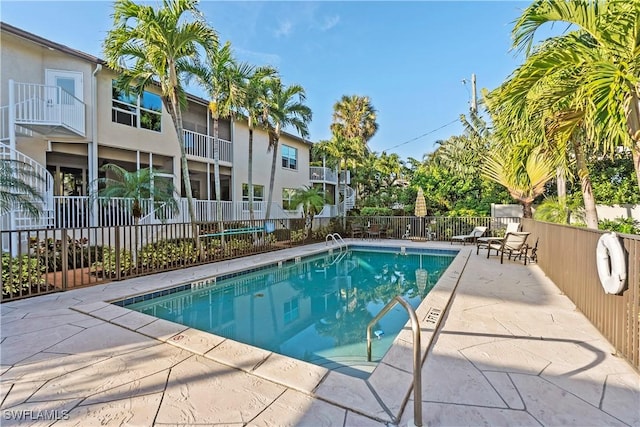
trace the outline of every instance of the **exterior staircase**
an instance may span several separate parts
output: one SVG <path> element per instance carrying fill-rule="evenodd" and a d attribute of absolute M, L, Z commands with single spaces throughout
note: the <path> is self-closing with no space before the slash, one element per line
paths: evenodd
<path fill-rule="evenodd" d="M 37 219 L 30 217 L 23 209 L 15 208 L 2 215 L 2 229 L 7 230 L 18 230 L 53 227 L 55 223 L 54 210 L 54 182 L 53 177 L 45 167 L 31 158 L 16 150 L 7 145 L 3 138 L 0 144 L 0 160 L 9 163 L 8 168 L 14 171 L 22 169 L 27 170 L 26 174 L 23 173 L 22 180 L 27 184 L 33 188 L 42 196 L 42 200 L 38 200 L 33 202 L 40 212 L 40 217 Z"/>
<path fill-rule="evenodd" d="M 85 106 L 83 102 L 75 98 L 60 87 L 37 84 L 8 81 L 8 105 L 0 107 L 0 160 L 9 166 L 4 171 L 18 172 L 22 169 L 21 179 L 41 195 L 43 199 L 32 201 L 40 212 L 40 217 L 36 219 L 29 216 L 27 212 L 17 207 L 1 215 L 0 222 L 1 230 L 19 230 L 55 227 L 54 179 L 45 166 L 16 149 L 17 136 L 30 137 L 35 133 L 52 136 L 60 135 L 67 136 L 71 135 L 84 136 L 85 130 Z M 2 248 L 6 249 L 5 244 L 3 236 Z"/>
<path fill-rule="evenodd" d="M 343 212 L 344 210 L 349 211 L 355 207 L 355 190 L 349 186 L 345 184 L 340 184 L 339 188 L 339 192 L 341 200 L 339 207 L 340 212 Z"/>

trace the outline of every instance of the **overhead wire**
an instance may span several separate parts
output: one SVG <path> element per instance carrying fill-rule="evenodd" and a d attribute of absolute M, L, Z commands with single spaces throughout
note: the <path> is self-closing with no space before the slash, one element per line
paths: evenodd
<path fill-rule="evenodd" d="M 381 151 L 386 151 L 394 149 L 407 144 L 415 141 L 444 128 L 453 124 L 460 121 L 459 117 L 439 127 L 429 131 L 423 134 L 406 141 L 396 145 L 383 150 Z"/>

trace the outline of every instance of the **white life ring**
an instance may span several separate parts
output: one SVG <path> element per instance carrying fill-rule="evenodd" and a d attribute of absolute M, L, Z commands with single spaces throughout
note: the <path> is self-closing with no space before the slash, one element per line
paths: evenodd
<path fill-rule="evenodd" d="M 596 250 L 597 266 L 600 282 L 605 292 L 609 294 L 618 294 L 623 290 L 626 282 L 626 268 L 624 255 L 624 251 L 616 234 L 613 232 L 602 235 L 599 239 Z"/>

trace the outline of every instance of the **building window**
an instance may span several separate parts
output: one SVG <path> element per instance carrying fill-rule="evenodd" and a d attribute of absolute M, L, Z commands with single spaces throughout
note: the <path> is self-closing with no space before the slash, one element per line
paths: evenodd
<path fill-rule="evenodd" d="M 257 185 L 253 184 L 254 196 L 254 202 L 262 202 L 264 199 L 264 185 Z M 247 183 L 243 183 L 242 188 L 242 196 L 244 202 L 249 202 L 249 188 Z"/>
<path fill-rule="evenodd" d="M 284 324 L 288 324 L 294 321 L 299 318 L 299 301 L 297 297 L 291 300 L 284 303 Z"/>
<path fill-rule="evenodd" d="M 297 150 L 298 149 L 284 145 L 282 147 L 282 167 L 295 170 L 297 169 Z"/>
<path fill-rule="evenodd" d="M 162 100 L 159 95 L 150 92 L 144 91 L 141 97 L 131 94 L 126 94 L 117 88 L 114 80 L 112 83 L 112 121 L 129 126 L 152 130 L 161 133 Z"/>
<path fill-rule="evenodd" d="M 284 210 L 296 210 L 296 206 L 292 204 L 292 199 L 294 198 L 296 191 L 295 189 L 289 188 L 283 188 L 282 193 L 282 206 Z"/>

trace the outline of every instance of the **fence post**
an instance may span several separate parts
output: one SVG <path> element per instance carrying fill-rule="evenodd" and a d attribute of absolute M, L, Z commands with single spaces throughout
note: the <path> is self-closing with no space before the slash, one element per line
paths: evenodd
<path fill-rule="evenodd" d="M 61 230 L 61 257 L 62 279 L 62 289 L 67 291 L 68 281 L 68 275 L 69 249 L 68 245 L 69 239 L 66 228 Z"/>
<path fill-rule="evenodd" d="M 121 270 L 120 247 L 121 243 L 120 234 L 120 226 L 116 226 L 115 229 L 115 243 L 114 241 L 115 247 L 115 270 L 116 280 L 121 280 Z"/>

